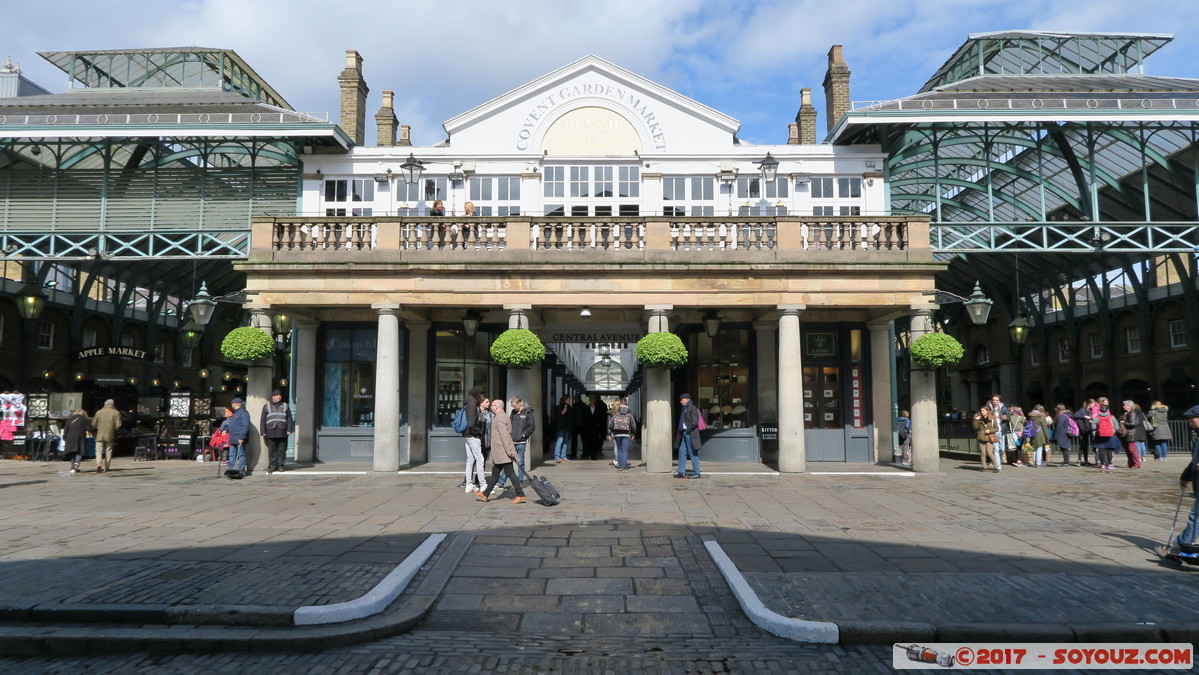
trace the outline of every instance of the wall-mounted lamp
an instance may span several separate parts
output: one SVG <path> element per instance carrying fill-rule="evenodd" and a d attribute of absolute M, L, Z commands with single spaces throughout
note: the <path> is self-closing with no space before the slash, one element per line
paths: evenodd
<path fill-rule="evenodd" d="M 463 316 L 462 320 L 464 332 L 467 337 L 475 337 L 481 318 L 479 314 L 474 310 L 470 310 Z"/>
<path fill-rule="evenodd" d="M 202 337 L 202 330 L 192 322 L 185 324 L 180 332 L 180 338 L 184 347 L 188 349 L 192 349 L 198 346 Z"/>
<path fill-rule="evenodd" d="M 52 375 L 52 372 L 48 370 L 44 371 L 43 370 L 42 377 L 45 379 L 50 379 Z"/>
<path fill-rule="evenodd" d="M 82 381 L 85 377 L 84 373 L 80 372 L 76 372 L 74 375 L 74 379 L 77 381 Z"/>
<path fill-rule="evenodd" d="M 580 312 L 580 317 L 585 317 L 583 318 L 591 317 L 592 314 L 588 307 L 584 307 Z"/>
<path fill-rule="evenodd" d="M 49 288 L 53 288 L 57 286 L 59 282 L 51 279 L 44 282 L 45 287 Z"/>
<path fill-rule="evenodd" d="M 709 338 L 715 338 L 718 333 L 721 321 L 718 313 L 714 311 L 708 311 L 703 316 L 703 323 L 705 327 L 705 331 Z"/>
<path fill-rule="evenodd" d="M 23 319 L 36 319 L 46 302 L 46 298 L 42 291 L 33 283 L 30 283 L 25 286 L 20 299 L 19 310 Z"/>
<path fill-rule="evenodd" d="M 136 385 L 137 383 L 137 378 L 135 377 L 130 377 L 126 380 L 129 385 Z"/>

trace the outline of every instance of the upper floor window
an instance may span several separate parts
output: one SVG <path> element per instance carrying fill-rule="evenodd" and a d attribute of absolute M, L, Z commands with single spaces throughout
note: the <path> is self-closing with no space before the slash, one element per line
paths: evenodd
<path fill-rule="evenodd" d="M 436 200 L 446 200 L 448 192 L 448 181 L 446 177 L 436 177 L 432 178 L 424 178 L 416 183 L 409 184 L 404 181 L 398 181 L 396 198 L 399 203 L 396 207 L 401 215 L 427 215 Z"/>
<path fill-rule="evenodd" d="M 160 364 L 165 362 L 165 342 L 159 341 L 154 346 L 154 362 Z"/>
<path fill-rule="evenodd" d="M 366 179 L 338 179 L 325 181 L 325 202 L 331 204 L 374 202 L 374 178 Z M 326 216 L 369 216 L 373 215 L 373 209 L 369 207 L 330 207 L 326 209 Z"/>
<path fill-rule="evenodd" d="M 1187 347 L 1187 338 L 1185 324 L 1185 320 L 1178 320 L 1171 320 L 1168 325 L 1170 337 L 1170 346 L 1173 348 Z"/>
<path fill-rule="evenodd" d="M 622 166 L 618 168 L 618 192 L 617 196 L 623 198 L 639 198 L 640 177 L 639 168 L 635 166 Z"/>
<path fill-rule="evenodd" d="M 1070 357 L 1069 342 L 1065 339 L 1059 339 L 1057 341 L 1058 363 L 1069 363 Z"/>
<path fill-rule="evenodd" d="M 663 177 L 663 196 L 664 203 L 663 215 L 690 216 L 714 216 L 715 179 L 711 177 L 679 177 Z"/>
<path fill-rule="evenodd" d="M 566 167 L 562 166 L 546 166 L 543 175 L 544 196 L 561 198 L 565 196 L 565 177 Z"/>
<path fill-rule="evenodd" d="M 98 332 L 96 328 L 89 327 L 83 329 L 81 339 L 81 348 L 89 348 L 97 346 L 98 342 Z"/>
<path fill-rule="evenodd" d="M 48 350 L 53 349 L 54 341 L 54 326 L 53 322 L 45 320 L 41 320 L 38 325 L 37 344 L 37 348 Z"/>
<path fill-rule="evenodd" d="M 475 215 L 486 216 L 508 216 L 520 214 L 520 177 L 480 177 L 476 176 L 469 179 L 468 194 L 468 199 L 475 204 Z"/>
<path fill-rule="evenodd" d="M 1101 359 L 1103 356 L 1103 341 L 1102 337 L 1099 333 L 1095 333 L 1090 336 L 1089 341 L 1091 358 L 1096 359 Z"/>
<path fill-rule="evenodd" d="M 787 198 L 789 194 L 789 182 L 785 180 L 777 180 L 769 182 L 764 181 L 759 177 L 748 177 L 744 176 L 737 179 L 737 199 L 774 199 Z"/>
<path fill-rule="evenodd" d="M 1040 345 L 1034 344 L 1029 346 L 1027 350 L 1029 355 L 1029 366 L 1039 366 L 1041 363 L 1041 358 L 1039 346 Z"/>
<path fill-rule="evenodd" d="M 853 178 L 815 177 L 810 180 L 811 198 L 816 199 L 844 199 L 861 197 L 861 178 Z"/>
<path fill-rule="evenodd" d="M 1142 338 L 1139 325 L 1126 328 L 1126 338 L 1127 352 L 1130 354 L 1138 354 L 1142 352 Z"/>

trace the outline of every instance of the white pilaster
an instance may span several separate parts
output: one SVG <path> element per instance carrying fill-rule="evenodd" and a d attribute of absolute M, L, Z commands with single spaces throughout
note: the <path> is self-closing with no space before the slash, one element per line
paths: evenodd
<path fill-rule="evenodd" d="M 795 410 L 795 414 L 779 415 L 779 468 L 781 472 L 797 473 L 806 471 L 806 455 L 803 418 L 799 411 L 803 410 L 802 383 L 802 361 L 799 314 L 806 307 L 802 305 L 780 305 L 778 348 L 778 398 L 781 409 Z"/>
<path fill-rule="evenodd" d="M 379 313 L 377 340 L 374 415 L 373 471 L 397 472 L 400 464 L 400 445 L 399 441 L 400 421 L 400 365 L 399 340 L 400 328 L 397 304 L 375 304 L 371 307 Z"/>

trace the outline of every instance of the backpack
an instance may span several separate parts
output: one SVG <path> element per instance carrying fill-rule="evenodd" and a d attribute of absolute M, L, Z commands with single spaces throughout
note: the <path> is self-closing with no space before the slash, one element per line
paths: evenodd
<path fill-rule="evenodd" d="M 631 415 L 618 413 L 613 417 L 612 424 L 613 431 L 626 433 L 631 431 Z"/>
<path fill-rule="evenodd" d="M 1033 419 L 1028 419 L 1023 429 L 1023 436 L 1030 439 L 1036 435 L 1038 427 L 1037 423 Z"/>
<path fill-rule="evenodd" d="M 457 410 L 451 422 L 451 426 L 455 432 L 462 433 L 466 431 L 468 427 L 468 420 L 466 412 L 466 406 L 465 404 Z"/>
<path fill-rule="evenodd" d="M 900 425 L 898 431 L 899 438 L 903 440 L 910 436 L 911 432 L 911 420 L 908 418 L 899 418 Z"/>
<path fill-rule="evenodd" d="M 1113 416 L 1108 412 L 1099 412 L 1096 417 L 1096 435 L 1102 437 L 1110 437 L 1116 435 L 1116 428 Z"/>
<path fill-rule="evenodd" d="M 697 409 L 698 415 L 697 430 L 702 431 L 707 429 L 707 425 L 702 412 Z"/>
<path fill-rule="evenodd" d="M 1067 431 L 1069 436 L 1077 437 L 1079 434 L 1079 428 L 1077 423 L 1075 419 L 1071 416 L 1067 414 Z"/>

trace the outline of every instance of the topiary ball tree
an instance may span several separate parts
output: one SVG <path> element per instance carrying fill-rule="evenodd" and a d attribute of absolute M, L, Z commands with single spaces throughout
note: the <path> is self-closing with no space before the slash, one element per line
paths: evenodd
<path fill-rule="evenodd" d="M 499 364 L 511 367 L 528 367 L 543 360 L 545 356 L 545 347 L 535 333 L 527 329 L 509 329 L 500 334 L 493 342 L 490 348 L 490 354 L 492 359 Z"/>
<path fill-rule="evenodd" d="M 271 335 L 261 328 L 253 327 L 240 327 L 234 329 L 227 334 L 221 343 L 220 350 L 225 357 L 235 360 L 255 361 L 273 355 L 275 350 L 275 342 Z"/>
<path fill-rule="evenodd" d="M 914 341 L 910 349 L 913 362 L 918 366 L 925 368 L 935 368 L 946 365 L 954 365 L 961 361 L 964 355 L 964 350 L 962 344 L 952 336 L 944 333 L 927 333 Z"/>
<path fill-rule="evenodd" d="M 648 334 L 639 340 L 636 347 L 636 356 L 639 361 L 646 366 L 673 369 L 680 367 L 686 363 L 689 355 L 681 339 L 672 332 L 654 332 Z"/>

